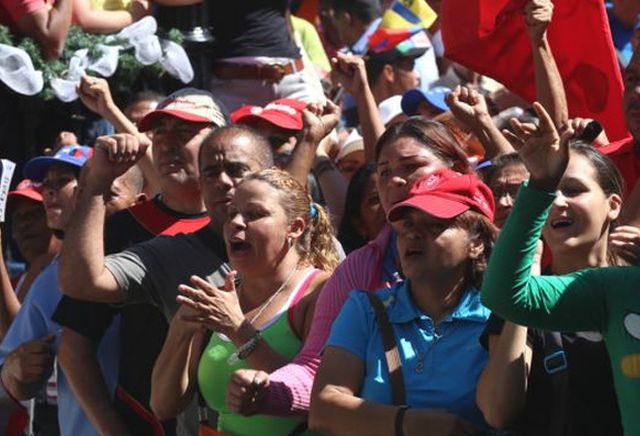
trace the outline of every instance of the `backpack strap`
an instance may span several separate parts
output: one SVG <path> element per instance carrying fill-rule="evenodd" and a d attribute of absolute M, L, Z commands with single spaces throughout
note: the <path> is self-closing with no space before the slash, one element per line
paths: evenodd
<path fill-rule="evenodd" d="M 399 351 L 392 326 L 387 315 L 385 307 L 381 299 L 371 292 L 366 292 L 367 296 L 374 310 L 379 328 L 381 333 L 385 353 L 385 357 L 389 373 L 389 377 L 391 385 L 393 405 L 399 406 L 406 405 L 406 401 L 405 388 L 401 362 Z"/>
<path fill-rule="evenodd" d="M 552 332 L 544 331 L 544 368 L 551 380 L 553 389 L 553 407 L 550 414 L 550 421 L 549 436 L 562 436 L 567 434 L 567 425 L 570 421 L 570 407 L 569 403 L 570 399 L 568 394 L 569 386 L 568 362 L 564 348 L 562 336 L 560 332 Z"/>

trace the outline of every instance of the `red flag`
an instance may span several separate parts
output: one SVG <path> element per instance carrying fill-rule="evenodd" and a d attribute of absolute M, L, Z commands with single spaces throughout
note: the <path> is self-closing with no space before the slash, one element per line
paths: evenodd
<path fill-rule="evenodd" d="M 564 83 L 570 117 L 594 118 L 602 123 L 610 140 L 622 139 L 628 135 L 624 120 L 622 104 L 623 82 L 614 48 L 603 0 L 555 0 L 552 21 L 548 29 L 548 39 Z M 524 7 L 528 0 L 448 0 L 442 2 L 441 17 L 445 56 L 475 71 L 495 79 L 531 103 L 536 97 L 534 72 L 531 47 L 524 19 Z"/>

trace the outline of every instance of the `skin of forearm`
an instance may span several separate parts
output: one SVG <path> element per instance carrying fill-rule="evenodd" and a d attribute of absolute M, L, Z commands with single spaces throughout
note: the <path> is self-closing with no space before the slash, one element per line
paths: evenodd
<path fill-rule="evenodd" d="M 171 323 L 169 331 L 161 352 L 156 360 L 152 374 L 151 399 L 150 404 L 155 415 L 161 420 L 169 419 L 178 415 L 189 403 L 195 391 L 197 365 L 205 336 L 202 332 L 195 333 L 182 328 L 179 321 L 175 320 Z"/>
<path fill-rule="evenodd" d="M 482 373 L 478 383 L 477 398 L 478 405 L 483 412 L 486 420 L 491 426 L 499 429 L 507 427 L 515 420 L 524 407 L 531 356 L 531 349 L 526 345 L 527 335 L 527 328 L 506 321 L 499 337 L 490 339 L 489 347 L 490 357 L 486 366 Z"/>
<path fill-rule="evenodd" d="M 394 433 L 394 421 L 397 408 L 393 406 L 389 406 L 372 403 L 364 400 L 344 391 L 336 386 L 326 385 L 312 404 L 310 416 L 310 425 L 312 429 L 326 435 L 357 435 L 366 434 L 372 436 L 385 436 Z"/>
<path fill-rule="evenodd" d="M 133 15 L 127 11 L 111 11 L 89 10 L 84 12 L 81 17 L 77 17 L 78 24 L 84 31 L 92 33 L 103 33 L 107 34 L 111 33 L 115 33 L 133 22 Z"/>
<path fill-rule="evenodd" d="M 317 178 L 324 197 L 326 201 L 330 214 L 331 222 L 334 229 L 338 229 L 344 213 L 345 200 L 348 186 L 344 177 L 336 167 L 335 169 L 323 171 Z M 327 155 L 318 155 L 315 160 L 314 167 L 325 161 L 331 163 L 331 158 Z"/>
<path fill-rule="evenodd" d="M 558 128 L 565 124 L 568 120 L 568 112 L 566 96 L 562 79 L 546 36 L 546 35 L 539 41 L 532 41 L 532 47 L 534 64 L 537 95 L 538 101 L 546 108 L 555 124 Z"/>
<path fill-rule="evenodd" d="M 61 51 L 67 36 L 71 24 L 72 10 L 72 0 L 57 0 L 55 3 L 48 16 L 48 20 L 46 24 L 46 33 L 55 43 L 58 47 Z"/>
<path fill-rule="evenodd" d="M 362 133 L 365 150 L 365 158 L 367 162 L 375 162 L 375 146 L 379 137 L 385 132 L 385 127 L 381 120 L 373 94 L 367 82 L 363 83 L 363 91 L 355 96 L 359 119 L 362 129 Z"/>
<path fill-rule="evenodd" d="M 318 143 L 313 140 L 306 138 L 302 138 L 296 145 L 290 160 L 285 169 L 289 174 L 305 187 L 307 186 L 307 177 L 311 169 L 312 164 L 314 160 Z"/>
<path fill-rule="evenodd" d="M 21 306 L 15 293 L 6 267 L 2 250 L 0 248 L 0 285 L 2 288 L 0 291 L 0 338 L 4 336 Z"/>
<path fill-rule="evenodd" d="M 63 329 L 62 339 L 58 354 L 58 361 L 68 380 L 74 394 L 92 423 L 101 435 L 127 435 L 126 427 L 113 406 L 109 392 L 101 372 L 96 356 L 96 343 L 69 329 Z"/>
<path fill-rule="evenodd" d="M 515 150 L 509 142 L 499 130 L 489 115 L 487 114 L 478 120 L 478 124 L 475 126 L 470 126 L 473 132 L 481 142 L 485 150 L 485 158 L 492 158 L 501 154 L 513 153 Z"/>
<path fill-rule="evenodd" d="M 79 188 L 77 205 L 65 235 L 65 243 L 63 247 L 60 262 L 59 280 L 64 293 L 76 298 L 91 298 L 91 289 L 99 279 L 100 275 L 106 272 L 104 266 L 103 229 L 104 225 L 105 209 L 102 192 L 92 192 L 86 185 Z"/>

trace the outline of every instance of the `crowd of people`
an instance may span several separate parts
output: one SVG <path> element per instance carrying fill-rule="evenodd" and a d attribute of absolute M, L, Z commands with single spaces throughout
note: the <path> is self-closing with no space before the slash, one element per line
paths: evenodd
<path fill-rule="evenodd" d="M 529 103 L 498 82 L 444 56 L 440 19 L 379 51 L 367 45 L 393 2 L 377 0 L 242 1 L 235 5 L 187 0 L 100 2 L 80 0 L 6 0 L 0 7 L 0 22 L 21 37 L 32 37 L 47 57 L 59 57 L 71 24 L 96 33 L 113 33 L 143 17 L 207 5 L 211 28 L 210 70 L 197 86 L 132 90 L 125 100 L 113 94 L 108 80 L 85 74 L 76 89 L 92 128 L 58 131 L 55 140 L 21 163 L 7 200 L 0 255 L 0 374 L 6 435 L 300 435 L 305 434 L 631 436 L 640 434 L 640 296 L 635 280 L 640 278 L 640 49 L 608 66 L 624 75 L 623 109 L 629 137 L 611 143 L 599 120 L 570 117 L 571 98 L 548 35 L 555 18 L 553 0 L 515 1 L 527 29 L 535 75 L 536 102 Z M 640 3 L 617 0 L 610 10 L 615 42 L 634 46 Z M 424 0 L 437 14 L 442 2 Z"/>

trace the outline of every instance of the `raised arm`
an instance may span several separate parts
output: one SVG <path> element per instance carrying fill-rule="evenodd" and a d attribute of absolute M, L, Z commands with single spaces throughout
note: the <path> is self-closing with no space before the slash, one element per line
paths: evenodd
<path fill-rule="evenodd" d="M 335 58 L 331 58 L 332 66 L 332 74 L 337 82 L 341 84 L 344 89 L 355 98 L 358 114 L 358 118 L 361 126 L 365 149 L 365 156 L 366 162 L 375 162 L 375 146 L 379 137 L 384 133 L 385 129 L 379 114 L 377 106 L 368 82 L 364 60 L 359 56 L 337 53 Z"/>
<path fill-rule="evenodd" d="M 549 0 L 530 0 L 525 7 L 525 19 L 532 48 L 536 85 L 537 99 L 548 111 L 555 125 L 559 128 L 567 122 L 568 118 L 567 102 L 563 82 L 547 38 L 547 29 L 552 20 L 553 10 L 553 3 Z"/>
<path fill-rule="evenodd" d="M 113 303 L 122 301 L 125 292 L 120 288 L 113 275 L 105 266 L 104 246 L 103 239 L 105 211 L 104 195 L 108 193 L 113 180 L 125 172 L 136 163 L 145 150 L 132 135 L 118 134 L 107 137 L 99 137 L 96 143 L 94 154 L 83 170 L 77 199 L 76 208 L 65 236 L 65 243 L 61 254 L 59 279 L 62 290 L 67 295 L 80 299 Z"/>
<path fill-rule="evenodd" d="M 6 266 L 2 249 L 0 249 L 0 339 L 4 336 L 15 316 L 20 308 L 20 304 L 11 282 Z M 2 233 L 0 229 L 0 247 L 2 247 Z"/>
<path fill-rule="evenodd" d="M 447 104 L 455 117 L 467 126 L 481 142 L 485 150 L 485 158 L 492 158 L 500 154 L 507 154 L 515 151 L 513 147 L 500 131 L 493 121 L 492 117 L 490 116 L 486 102 L 483 96 L 475 90 L 462 86 L 457 86 L 446 98 Z"/>
<path fill-rule="evenodd" d="M 540 120 L 540 126 L 524 126 L 515 119 L 513 125 L 517 133 L 512 139 L 531 175 L 530 180 L 521 187 L 516 203 L 499 237 L 489 263 L 482 287 L 483 303 L 502 317 L 519 324 L 553 330 L 601 330 L 606 320 L 605 286 L 602 282 L 602 269 L 586 270 L 563 276 L 531 277 L 531 269 L 542 227 L 545 222 L 559 182 L 566 168 L 568 160 L 568 141 L 573 132 L 568 128 L 559 135 L 550 116 L 539 103 L 534 103 L 534 108 Z"/>
<path fill-rule="evenodd" d="M 151 141 L 147 135 L 139 132 L 135 124 L 133 124 L 116 104 L 113 100 L 108 82 L 104 79 L 88 76 L 83 76 L 77 90 L 79 96 L 83 104 L 92 111 L 111 123 L 119 133 L 127 133 L 136 136 L 142 147 L 147 147 L 147 152 L 138 162 L 148 184 L 152 187 L 151 192 L 159 192 L 160 179 L 154 165 L 151 150 Z"/>
<path fill-rule="evenodd" d="M 333 129 L 337 126 L 340 118 L 340 108 L 328 100 L 324 106 L 316 104 L 310 104 L 304 109 L 302 114 L 303 126 L 302 135 L 294 150 L 290 160 L 285 169 L 299 182 L 304 186 L 307 186 L 308 176 L 316 156 L 317 149 L 322 140 L 328 136 Z"/>
<path fill-rule="evenodd" d="M 39 45 L 46 58 L 59 58 L 62 54 L 71 22 L 73 0 L 56 0 L 51 8 L 43 1 L 41 7 L 34 11 L 28 12 L 17 21 L 17 25 L 23 35 L 33 38 Z"/>

